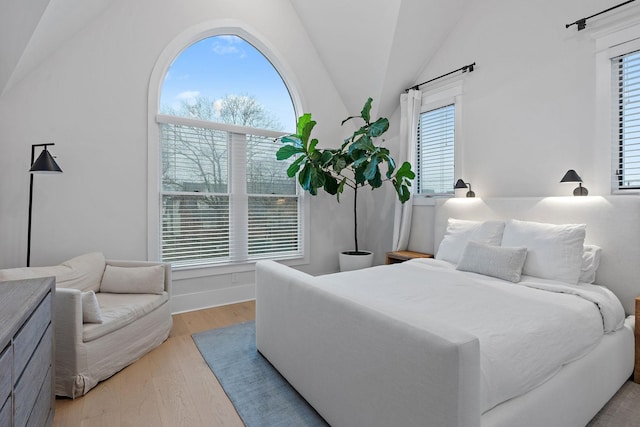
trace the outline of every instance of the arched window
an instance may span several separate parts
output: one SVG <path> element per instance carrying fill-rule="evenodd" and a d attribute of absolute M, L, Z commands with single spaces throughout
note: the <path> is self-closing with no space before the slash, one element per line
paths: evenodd
<path fill-rule="evenodd" d="M 252 45 L 237 35 L 219 35 L 202 39 L 183 50 L 166 72 L 161 88 L 159 113 L 156 118 L 159 128 L 160 162 L 160 221 L 161 260 L 177 266 L 206 265 L 237 263 L 266 258 L 291 258 L 303 256 L 301 199 L 295 181 L 287 176 L 286 171 L 290 163 L 276 160 L 275 152 L 282 145 L 273 139 L 294 129 L 296 116 L 290 94 L 280 75 L 266 57 Z"/>

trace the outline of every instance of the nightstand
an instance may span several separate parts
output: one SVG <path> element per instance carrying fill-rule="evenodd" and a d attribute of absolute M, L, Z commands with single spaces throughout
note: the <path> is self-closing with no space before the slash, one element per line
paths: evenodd
<path fill-rule="evenodd" d="M 405 251 L 400 251 L 388 252 L 386 255 L 386 264 L 391 264 L 400 263 L 411 259 L 418 258 L 433 258 L 432 254 L 403 250 Z"/>

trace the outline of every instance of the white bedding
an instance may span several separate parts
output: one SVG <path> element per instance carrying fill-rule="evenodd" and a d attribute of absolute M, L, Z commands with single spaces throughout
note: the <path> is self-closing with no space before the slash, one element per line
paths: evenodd
<path fill-rule="evenodd" d="M 600 340 L 604 334 L 622 327 L 624 320 L 624 311 L 618 299 L 607 289 L 594 285 L 572 285 L 524 276 L 522 281 L 516 284 L 478 274 L 458 271 L 453 265 L 446 262 L 428 259 L 416 259 L 405 263 L 321 276 L 315 278 L 324 289 L 418 327 L 432 323 L 447 323 L 477 336 L 480 343 L 481 362 L 481 408 L 483 413 L 504 401 L 525 393 L 553 376 L 563 365 L 588 353 Z"/>

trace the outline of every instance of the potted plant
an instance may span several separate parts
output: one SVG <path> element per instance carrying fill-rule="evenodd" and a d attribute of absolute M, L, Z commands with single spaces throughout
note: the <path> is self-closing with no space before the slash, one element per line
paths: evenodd
<path fill-rule="evenodd" d="M 370 114 L 372 98 L 367 99 L 359 116 L 351 116 L 342 121 L 341 125 L 353 119 L 360 119 L 365 123 L 343 142 L 339 149 L 318 149 L 318 139 L 311 139 L 311 133 L 316 123 L 308 112 L 300 116 L 297 122 L 297 133 L 284 136 L 279 138 L 284 145 L 277 151 L 277 160 L 283 160 L 297 156 L 286 172 L 290 178 L 298 174 L 298 180 L 303 189 L 316 196 L 318 189 L 322 189 L 328 193 L 336 196 L 338 203 L 346 185 L 354 190 L 353 210 L 354 220 L 354 250 L 340 253 L 341 271 L 373 265 L 373 253 L 366 251 L 361 251 L 358 246 L 357 205 L 357 195 L 360 188 L 369 186 L 373 189 L 381 187 L 387 181 L 392 183 L 399 199 L 403 203 L 409 199 L 411 181 L 415 176 L 409 163 L 405 161 L 398 169 L 387 148 L 374 145 L 374 139 L 384 134 L 389 128 L 388 118 L 379 118 L 372 122 Z M 347 257 L 356 257 L 357 266 L 352 267 L 345 265 Z M 380 166 L 386 166 L 384 177 Z"/>

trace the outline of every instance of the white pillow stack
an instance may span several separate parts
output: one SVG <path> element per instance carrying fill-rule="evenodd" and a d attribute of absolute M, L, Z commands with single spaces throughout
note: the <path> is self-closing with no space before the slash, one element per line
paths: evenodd
<path fill-rule="evenodd" d="M 584 245 L 586 230 L 586 224 L 564 224 L 560 225 L 519 220 L 497 221 L 471 221 L 449 218 L 445 235 L 434 258 L 456 264 L 459 270 L 474 272 L 516 282 L 520 280 L 520 274 L 572 284 L 581 283 L 594 283 L 602 249 L 594 245 Z"/>

